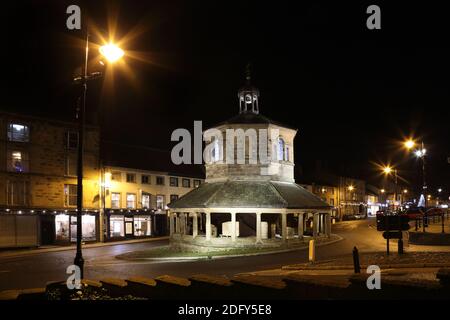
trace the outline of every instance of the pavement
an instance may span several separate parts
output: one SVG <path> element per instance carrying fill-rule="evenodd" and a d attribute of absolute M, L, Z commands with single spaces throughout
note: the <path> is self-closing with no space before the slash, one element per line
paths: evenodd
<path fill-rule="evenodd" d="M 76 250 L 76 245 L 58 246 L 54 245 L 52 246 L 41 246 L 37 248 L 25 248 L 9 250 L 0 250 L 0 258 L 16 257 L 53 252 Z M 165 237 L 148 238 L 140 239 L 134 239 L 121 241 L 103 242 L 94 243 L 82 244 L 82 250 L 87 249 L 94 248 L 98 248 L 110 246 L 129 244 L 138 243 L 158 241 L 162 240 L 166 240 L 170 237 L 165 236 Z"/>
<path fill-rule="evenodd" d="M 145 262 L 123 261 L 116 259 L 115 256 L 127 252 L 145 250 L 155 247 L 168 245 L 168 240 L 156 240 L 148 242 L 128 243 L 91 247 L 85 246 L 83 250 L 83 256 L 85 260 L 85 278 L 96 280 L 108 277 L 120 278 L 124 279 L 131 276 L 140 276 L 153 278 L 164 274 L 185 277 L 200 273 L 227 276 L 248 272 L 258 272 L 266 270 L 278 270 L 287 265 L 308 262 L 308 251 L 304 250 L 258 256 L 240 257 L 225 259 L 177 262 L 159 262 L 151 261 Z M 43 286 L 50 281 L 61 281 L 67 279 L 66 268 L 73 263 L 75 250 L 71 248 L 67 250 L 41 252 L 37 254 L 24 254 L 12 256 L 0 256 L 0 290 L 33 288 Z M 368 252 L 381 252 L 385 250 L 386 242 L 376 228 L 374 219 L 350 221 L 342 222 L 332 225 L 332 232 L 344 238 L 344 240 L 325 246 L 316 249 L 316 261 L 332 260 L 346 255 L 350 255 L 355 245 L 361 253 Z M 405 248 L 405 252 L 422 251 L 450 251 L 450 247 L 444 247 L 410 246 Z M 393 253 L 396 249 L 396 245 L 391 240 L 391 249 Z"/>

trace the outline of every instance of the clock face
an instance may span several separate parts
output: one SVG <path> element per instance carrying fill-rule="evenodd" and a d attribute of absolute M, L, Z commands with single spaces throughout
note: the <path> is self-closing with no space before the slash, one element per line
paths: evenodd
<path fill-rule="evenodd" d="M 248 94 L 245 96 L 245 100 L 247 104 L 253 103 L 252 102 L 252 98 L 250 94 Z"/>

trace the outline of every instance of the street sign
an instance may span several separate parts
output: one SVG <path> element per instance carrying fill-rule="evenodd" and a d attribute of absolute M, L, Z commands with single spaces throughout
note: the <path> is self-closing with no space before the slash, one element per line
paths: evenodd
<path fill-rule="evenodd" d="M 400 231 L 386 231 L 384 232 L 383 233 L 383 238 L 386 239 L 402 239 L 402 232 Z"/>
<path fill-rule="evenodd" d="M 404 215 L 386 215 L 381 214 L 377 215 L 377 231 L 406 231 L 410 229 L 408 216 Z"/>

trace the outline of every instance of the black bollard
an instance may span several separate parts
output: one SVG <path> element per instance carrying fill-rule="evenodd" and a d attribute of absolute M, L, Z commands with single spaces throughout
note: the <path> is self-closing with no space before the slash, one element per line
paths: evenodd
<path fill-rule="evenodd" d="M 400 255 L 404 253 L 403 246 L 403 241 L 404 240 L 400 239 L 398 241 L 398 254 Z"/>
<path fill-rule="evenodd" d="M 360 269 L 359 254 L 358 250 L 355 245 L 353 250 L 353 254 L 354 272 L 356 273 L 360 273 Z"/>

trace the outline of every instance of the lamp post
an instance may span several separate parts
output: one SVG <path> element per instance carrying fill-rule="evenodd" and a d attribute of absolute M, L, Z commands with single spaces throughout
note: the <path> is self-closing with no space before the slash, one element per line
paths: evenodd
<path fill-rule="evenodd" d="M 422 191 L 421 196 L 423 193 L 424 199 L 424 206 L 426 209 L 427 205 L 427 199 L 425 194 L 427 189 L 426 178 L 426 155 L 427 151 L 424 146 L 424 142 L 422 141 L 421 140 L 420 148 L 416 149 L 414 153 L 417 157 L 421 159 L 422 165 Z M 404 142 L 404 145 L 407 150 L 411 150 L 416 146 L 416 142 L 412 139 L 408 139 L 408 140 Z"/>
<path fill-rule="evenodd" d="M 387 166 L 383 168 L 383 172 L 387 175 L 390 175 L 392 172 L 394 175 L 394 181 L 395 185 L 394 190 L 394 211 L 396 208 L 397 194 L 398 182 L 398 178 L 397 169 L 394 169 L 389 166 Z"/>
<path fill-rule="evenodd" d="M 79 107 L 77 116 L 78 120 L 78 148 L 77 171 L 77 232 L 76 253 L 74 261 L 74 264 L 79 267 L 81 280 L 83 279 L 84 273 L 84 260 L 82 254 L 82 222 L 83 200 L 83 167 L 84 145 L 85 123 L 86 100 L 87 94 L 87 87 L 88 81 L 98 78 L 102 74 L 98 72 L 88 74 L 89 46 L 89 31 L 86 35 L 85 52 L 83 75 L 74 79 L 75 82 L 81 82 L 83 90 L 82 97 L 82 101 Z M 119 48 L 111 43 L 100 47 L 100 52 L 109 62 L 114 62 L 121 58 L 125 53 Z"/>

